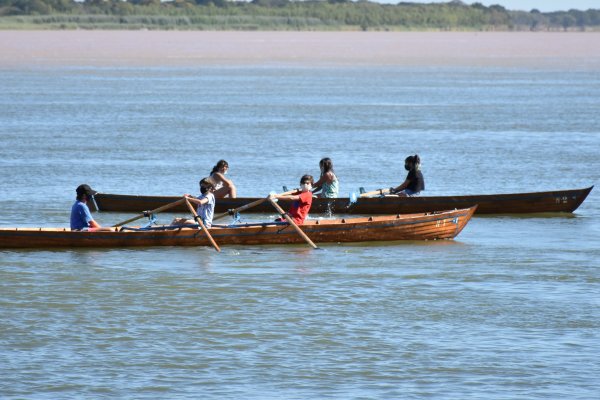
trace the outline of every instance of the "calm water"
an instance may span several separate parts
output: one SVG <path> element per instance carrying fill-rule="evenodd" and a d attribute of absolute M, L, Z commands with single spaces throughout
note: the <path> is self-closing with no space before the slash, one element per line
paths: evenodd
<path fill-rule="evenodd" d="M 221 255 L 208 248 L 159 248 L 124 250 L 0 251 L 0 398 L 293 398 L 596 399 L 600 389 L 600 195 L 597 187 L 574 215 L 476 217 L 455 241 L 374 245 L 327 245 L 319 252 L 301 246 L 225 247 Z M 344 193 L 399 184 L 404 179 L 403 159 L 416 152 L 421 156 L 429 195 L 490 193 L 580 188 L 600 183 L 600 72 L 594 69 L 422 67 L 296 67 L 276 66 L 111 68 L 63 67 L 0 70 L 0 226 L 66 226 L 75 187 L 84 181 L 101 192 L 159 194 L 197 193 L 197 183 L 220 157 L 229 161 L 240 195 L 255 196 L 296 184 L 303 173 L 318 174 L 318 160 L 332 156 Z M 96 220 L 109 225 L 132 215 L 99 213 Z M 247 220 L 268 219 L 274 215 L 245 216 Z"/>

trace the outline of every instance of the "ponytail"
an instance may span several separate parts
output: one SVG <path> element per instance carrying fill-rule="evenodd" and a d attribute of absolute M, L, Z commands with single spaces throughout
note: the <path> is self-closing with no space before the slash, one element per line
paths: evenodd
<path fill-rule="evenodd" d="M 322 173 L 321 175 L 328 172 L 332 172 L 334 173 L 332 160 L 330 158 L 326 157 L 326 158 L 321 159 L 319 163 L 321 168 L 322 168 Z"/>
<path fill-rule="evenodd" d="M 228 165 L 227 161 L 223 160 L 219 160 L 213 168 L 210 174 L 211 175 L 218 171 L 220 169 L 224 167 L 228 167 Z"/>
<path fill-rule="evenodd" d="M 420 158 L 417 153 L 413 156 L 414 168 L 415 170 L 419 170 L 420 168 Z"/>
<path fill-rule="evenodd" d="M 420 158 L 418 154 L 414 154 L 416 155 L 406 157 L 405 162 L 405 164 L 409 164 L 411 165 L 411 169 L 418 170 L 420 169 Z"/>

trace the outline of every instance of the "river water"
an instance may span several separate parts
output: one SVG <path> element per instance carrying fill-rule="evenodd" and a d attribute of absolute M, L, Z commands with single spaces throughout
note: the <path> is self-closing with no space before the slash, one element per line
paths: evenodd
<path fill-rule="evenodd" d="M 0 250 L 0 398 L 185 398 L 304 399 L 309 398 L 592 399 L 600 392 L 600 196 L 596 188 L 574 214 L 475 217 L 455 241 L 328 245 L 317 251 L 301 246 L 224 246 L 221 254 L 209 248 L 166 248 L 95 250 Z M 403 160 L 408 154 L 420 154 L 428 195 L 473 194 L 581 188 L 597 184 L 600 177 L 600 68 L 584 64 L 495 65 L 489 62 L 463 66 L 437 61 L 427 65 L 271 63 L 172 65 L 91 65 L 73 62 L 0 67 L 0 226 L 67 226 L 75 187 L 84 182 L 103 192 L 170 195 L 197 192 L 197 183 L 221 157 L 227 160 L 241 196 L 258 196 L 296 185 L 303 173 L 318 174 L 318 160 L 331 156 L 344 193 L 397 185 L 404 179 Z M 105 226 L 126 219 L 130 214 L 98 213 L 95 218 Z M 243 215 L 246 220 L 272 219 L 272 215 Z M 159 217 L 159 222 L 170 222 L 171 214 Z"/>

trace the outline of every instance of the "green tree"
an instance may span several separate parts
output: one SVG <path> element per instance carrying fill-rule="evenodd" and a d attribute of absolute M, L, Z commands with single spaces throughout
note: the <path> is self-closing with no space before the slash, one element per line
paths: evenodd
<path fill-rule="evenodd" d="M 566 31 L 571 27 L 575 26 L 576 22 L 576 19 L 573 15 L 569 14 L 564 14 L 561 19 L 561 24 L 564 30 Z"/>

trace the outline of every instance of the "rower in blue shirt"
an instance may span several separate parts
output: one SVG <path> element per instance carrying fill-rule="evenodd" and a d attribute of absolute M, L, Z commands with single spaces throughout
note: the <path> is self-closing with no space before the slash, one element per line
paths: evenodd
<path fill-rule="evenodd" d="M 102 228 L 93 218 L 87 205 L 87 201 L 91 199 L 97 192 L 93 190 L 88 184 L 82 184 L 77 187 L 76 191 L 77 195 L 76 200 L 71 209 L 70 222 L 71 230 L 81 231 L 83 230 L 87 231 L 110 230 L 112 228 Z"/>

